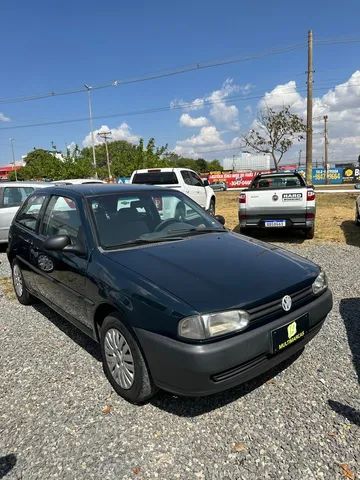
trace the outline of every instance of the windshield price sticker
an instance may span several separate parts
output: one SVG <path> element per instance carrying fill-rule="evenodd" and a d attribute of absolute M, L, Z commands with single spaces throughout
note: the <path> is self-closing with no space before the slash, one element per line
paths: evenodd
<path fill-rule="evenodd" d="M 282 196 L 282 200 L 285 201 L 301 201 L 303 197 L 303 194 L 301 193 L 283 193 Z"/>

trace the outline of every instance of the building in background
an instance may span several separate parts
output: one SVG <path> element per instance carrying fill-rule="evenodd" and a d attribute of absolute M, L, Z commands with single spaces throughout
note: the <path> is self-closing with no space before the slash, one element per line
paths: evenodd
<path fill-rule="evenodd" d="M 242 153 L 223 159 L 223 164 L 224 170 L 242 171 L 245 170 L 269 170 L 271 167 L 271 159 L 269 155 L 256 155 L 248 153 Z"/>

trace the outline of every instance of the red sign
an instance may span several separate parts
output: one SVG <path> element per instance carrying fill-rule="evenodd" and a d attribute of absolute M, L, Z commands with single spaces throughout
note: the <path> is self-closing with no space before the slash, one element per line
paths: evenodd
<path fill-rule="evenodd" d="M 237 188 L 245 188 L 249 186 L 252 181 L 254 177 L 260 173 L 271 173 L 269 172 L 255 172 L 239 172 L 227 173 L 211 174 L 207 177 L 210 184 L 214 182 L 221 181 L 226 183 L 228 189 Z"/>

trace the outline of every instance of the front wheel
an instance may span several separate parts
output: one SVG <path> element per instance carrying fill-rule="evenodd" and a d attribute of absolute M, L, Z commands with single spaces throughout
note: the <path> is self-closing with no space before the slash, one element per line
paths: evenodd
<path fill-rule="evenodd" d="M 14 260 L 12 264 L 12 278 L 14 290 L 17 298 L 20 303 L 24 305 L 31 305 L 34 301 L 34 297 L 27 291 L 22 272 L 18 261 Z"/>
<path fill-rule="evenodd" d="M 156 393 L 156 388 L 153 383 L 142 353 L 134 337 L 121 321 L 119 315 L 115 312 L 105 318 L 100 331 L 100 341 L 104 372 L 107 378 L 117 393 L 125 399 L 135 404 L 142 404 L 152 397 Z"/>

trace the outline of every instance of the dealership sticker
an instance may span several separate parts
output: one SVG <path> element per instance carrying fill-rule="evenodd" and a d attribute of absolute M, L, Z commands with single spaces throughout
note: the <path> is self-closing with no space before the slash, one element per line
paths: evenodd
<path fill-rule="evenodd" d="M 303 194 L 301 193 L 283 193 L 282 196 L 282 200 L 285 201 L 300 201 L 302 200 Z"/>

